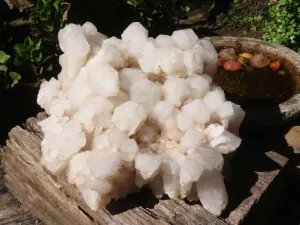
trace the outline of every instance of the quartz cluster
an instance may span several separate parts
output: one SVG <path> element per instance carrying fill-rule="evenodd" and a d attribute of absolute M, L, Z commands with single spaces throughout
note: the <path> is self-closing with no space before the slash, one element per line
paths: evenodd
<path fill-rule="evenodd" d="M 226 100 L 223 90 L 211 82 L 217 68 L 218 55 L 211 42 L 205 39 L 199 39 L 192 29 L 174 31 L 171 36 L 161 35 L 155 38 L 148 37 L 148 32 L 140 23 L 134 22 L 122 33 L 121 38 L 108 37 L 98 32 L 93 23 L 87 22 L 81 26 L 70 24 L 60 30 L 58 36 L 60 48 L 63 52 L 59 60 L 62 69 L 57 79 L 53 78 L 41 84 L 37 102 L 50 116 L 39 123 L 45 135 L 41 147 L 43 165 L 53 173 L 66 171 L 69 183 L 76 185 L 87 205 L 93 210 L 104 207 L 113 199 L 119 199 L 144 187 L 149 187 L 155 197 L 159 198 L 166 194 L 172 199 L 185 198 L 191 201 L 200 201 L 205 209 L 216 215 L 220 215 L 228 201 L 226 190 L 221 173 L 224 161 L 223 154 L 231 153 L 239 147 L 241 140 L 238 136 L 239 127 L 244 117 L 244 113 L 240 106 Z"/>

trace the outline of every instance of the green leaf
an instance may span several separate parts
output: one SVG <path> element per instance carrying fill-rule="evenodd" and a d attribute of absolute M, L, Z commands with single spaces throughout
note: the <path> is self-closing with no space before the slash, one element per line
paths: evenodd
<path fill-rule="evenodd" d="M 13 82 L 11 86 L 12 87 L 13 87 L 18 83 L 21 78 L 21 75 L 15 72 L 10 72 L 9 74 Z"/>
<path fill-rule="evenodd" d="M 4 65 L 0 65 L 0 71 L 5 72 L 7 71 L 7 67 Z"/>
<path fill-rule="evenodd" d="M 29 37 L 27 37 L 24 41 L 24 45 L 28 47 L 31 47 L 33 44 L 33 42 L 31 38 Z"/>
<path fill-rule="evenodd" d="M 53 2 L 53 7 L 55 8 L 56 12 L 59 12 L 60 8 L 62 4 L 62 1 L 60 0 L 55 0 L 54 4 Z"/>
<path fill-rule="evenodd" d="M 4 64 L 9 60 L 10 56 L 5 53 L 4 51 L 0 51 L 0 63 L 3 64 Z"/>
<path fill-rule="evenodd" d="M 23 44 L 21 43 L 17 44 L 14 45 L 14 50 L 17 55 L 20 56 L 22 55 L 23 49 Z"/>

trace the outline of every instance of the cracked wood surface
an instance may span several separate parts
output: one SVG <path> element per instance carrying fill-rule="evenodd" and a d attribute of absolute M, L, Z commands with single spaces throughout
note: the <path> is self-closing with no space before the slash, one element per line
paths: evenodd
<path fill-rule="evenodd" d="M 34 224 L 37 225 L 42 223 L 35 217 L 35 216 L 31 214 L 29 210 L 23 207 L 22 206 L 20 202 L 11 194 L 10 194 L 5 186 L 4 181 L 4 173 L 3 168 L 1 162 L 0 163 L 0 225 L 9 225 L 7 224 L 14 225 L 21 224 L 26 225 L 30 225 Z"/>
<path fill-rule="evenodd" d="M 209 224 L 220 225 L 237 225 L 248 219 L 249 213 L 259 207 L 261 200 L 267 195 L 267 191 L 278 182 L 282 169 L 289 160 L 283 156 L 277 155 L 269 150 L 262 158 L 274 164 L 265 171 L 256 171 L 256 168 L 249 167 L 243 160 L 250 161 L 258 156 L 253 153 L 244 155 L 240 160 L 241 164 L 233 165 L 233 177 L 227 184 L 230 199 L 229 204 L 221 218 L 217 218 L 202 208 L 200 204 L 188 204 L 184 201 L 165 198 L 159 200 L 152 197 L 150 190 L 143 190 L 140 194 L 131 195 L 124 199 L 111 202 L 105 210 L 92 211 L 86 205 L 77 189 L 68 183 L 64 173 L 55 176 L 45 170 L 40 163 L 41 154 L 40 145 L 43 134 L 37 123 L 37 118 L 29 118 L 24 129 L 18 126 L 10 132 L 6 147 L 4 147 L 3 162 L 5 173 L 5 183 L 10 192 L 28 209 L 40 219 L 45 224 L 79 225 L 88 224 L 152 225 L 165 225 L 169 224 L 188 225 L 205 225 Z M 21 214 L 24 219 L 29 221 L 20 224 L 31 224 L 39 222 L 25 209 Z M 2 217 L 4 211 L 0 207 L 0 225 L 8 224 L 12 216 Z M 266 213 L 268 207 L 264 206 L 262 212 Z M 243 172 L 239 175 L 234 172 L 239 170 Z M 0 185 L 4 188 L 3 182 L 0 178 Z M 4 198 L 1 192 L 0 200 Z"/>

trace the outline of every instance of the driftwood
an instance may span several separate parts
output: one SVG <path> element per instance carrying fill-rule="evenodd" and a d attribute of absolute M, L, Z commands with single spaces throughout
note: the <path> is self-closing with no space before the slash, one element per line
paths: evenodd
<path fill-rule="evenodd" d="M 3 149 L 3 162 L 5 174 L 5 183 L 10 192 L 45 224 L 78 225 L 101 224 L 141 225 L 164 225 L 168 224 L 185 225 L 206 225 L 210 224 L 219 225 L 237 225 L 243 222 L 250 224 L 262 224 L 270 211 L 271 207 L 283 190 L 285 182 L 283 174 L 288 159 L 276 152 L 270 151 L 266 145 L 264 150 L 258 149 L 258 143 L 251 144 L 253 140 L 245 141 L 237 155 L 232 165 L 233 170 L 232 179 L 227 182 L 227 186 L 229 194 L 229 204 L 222 216 L 218 218 L 206 211 L 200 204 L 189 204 L 181 200 L 171 200 L 165 197 L 159 200 L 154 198 L 148 190 L 143 190 L 140 194 L 131 195 L 124 199 L 109 204 L 105 210 L 92 211 L 86 205 L 77 189 L 68 183 L 65 174 L 53 175 L 43 168 L 40 163 L 41 154 L 40 145 L 43 135 L 38 125 L 36 118 L 29 118 L 24 129 L 18 126 L 11 130 L 7 144 Z M 263 166 L 255 166 L 259 160 Z"/>

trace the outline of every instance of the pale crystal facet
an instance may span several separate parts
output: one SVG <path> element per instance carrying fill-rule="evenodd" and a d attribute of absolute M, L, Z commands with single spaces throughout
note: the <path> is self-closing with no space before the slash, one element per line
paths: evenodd
<path fill-rule="evenodd" d="M 183 112 L 190 117 L 195 121 L 201 123 L 205 123 L 209 121 L 210 119 L 210 112 L 201 99 L 197 99 L 183 106 L 182 109 Z"/>
<path fill-rule="evenodd" d="M 158 35 L 155 40 L 159 47 L 164 48 L 171 48 L 175 47 L 176 43 L 175 45 L 175 42 L 171 36 L 165 35 Z"/>
<path fill-rule="evenodd" d="M 181 106 L 182 102 L 187 99 L 190 93 L 190 92 L 187 81 L 185 79 L 181 78 L 169 77 L 164 84 L 162 88 L 164 96 L 164 98 L 172 103 L 177 106 Z"/>
<path fill-rule="evenodd" d="M 145 121 L 147 117 L 147 114 L 143 106 L 136 103 L 132 101 L 129 101 L 122 104 L 116 108 L 113 114 L 112 122 L 121 130 L 127 133 L 129 134 L 127 135 L 132 135 L 137 132 L 138 129 L 142 126 Z"/>
<path fill-rule="evenodd" d="M 147 78 L 147 75 L 140 70 L 135 68 L 125 68 L 119 72 L 120 85 L 121 86 L 119 87 L 128 92 L 129 91 L 131 86 L 136 82 L 144 79 Z"/>
<path fill-rule="evenodd" d="M 181 30 L 175 31 L 173 32 L 172 37 L 176 44 L 176 46 L 184 50 L 192 48 L 196 43 L 198 40 L 198 38 L 194 31 L 191 29 L 184 29 L 186 30 Z"/>
<path fill-rule="evenodd" d="M 143 79 L 136 82 L 130 87 L 130 99 L 135 102 L 143 105 L 145 109 L 147 112 L 151 112 L 154 105 L 161 100 L 161 91 L 159 86 L 153 82 L 147 79 Z"/>
<path fill-rule="evenodd" d="M 86 67 L 87 71 L 88 81 L 89 86 L 92 90 L 98 94 L 106 97 L 111 96 L 116 96 L 119 92 L 119 85 L 118 72 L 109 65 L 110 64 L 104 63 L 97 63 L 93 64 L 94 63 L 90 64 Z"/>
<path fill-rule="evenodd" d="M 226 206 L 228 202 L 228 198 L 226 190 L 224 183 L 223 178 L 219 171 L 210 171 L 212 172 L 207 172 L 201 177 L 199 181 L 197 181 L 197 190 L 199 198 L 204 208 L 215 215 L 220 216 L 222 211 Z"/>

